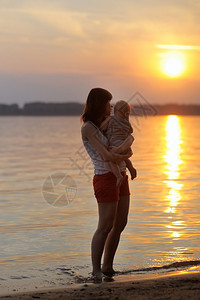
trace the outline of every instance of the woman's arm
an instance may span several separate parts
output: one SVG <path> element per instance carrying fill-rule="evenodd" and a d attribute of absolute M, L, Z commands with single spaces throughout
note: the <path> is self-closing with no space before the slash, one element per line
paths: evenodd
<path fill-rule="evenodd" d="M 115 162 L 119 162 L 123 160 L 127 159 L 132 155 L 128 154 L 124 155 L 115 153 L 112 153 L 106 149 L 105 145 L 102 143 L 98 136 L 98 132 L 97 130 L 92 124 L 88 123 L 87 124 L 85 123 L 82 127 L 82 135 L 83 139 L 87 139 L 98 153 L 100 154 L 103 160 L 108 161 Z"/>
<path fill-rule="evenodd" d="M 134 138 L 131 134 L 130 137 L 129 135 L 121 145 L 117 147 L 113 146 L 110 147 L 111 151 L 115 153 L 119 153 L 117 154 L 125 152 L 127 150 L 129 150 L 134 140 Z"/>

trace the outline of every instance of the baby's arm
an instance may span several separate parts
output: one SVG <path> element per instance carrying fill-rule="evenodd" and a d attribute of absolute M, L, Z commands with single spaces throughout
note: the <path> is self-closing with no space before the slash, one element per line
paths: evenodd
<path fill-rule="evenodd" d="M 131 159 L 127 159 L 125 160 L 126 166 L 128 169 L 131 175 L 131 180 L 132 180 L 137 177 L 137 171 L 133 166 L 131 161 L 129 160 Z"/>
<path fill-rule="evenodd" d="M 111 116 L 109 116 L 101 123 L 100 128 L 101 131 L 105 131 L 107 128 L 109 124 L 112 119 Z"/>

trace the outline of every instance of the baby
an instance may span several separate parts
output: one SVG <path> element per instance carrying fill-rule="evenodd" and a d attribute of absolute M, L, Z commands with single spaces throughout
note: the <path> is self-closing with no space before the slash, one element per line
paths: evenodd
<path fill-rule="evenodd" d="M 101 124 L 100 128 L 105 134 L 109 141 L 110 147 L 112 151 L 117 153 L 118 151 L 117 147 L 123 145 L 126 153 L 131 150 L 130 147 L 134 139 L 131 135 L 133 131 L 132 127 L 129 121 L 130 111 L 131 111 L 130 106 L 125 100 L 121 100 L 115 103 L 114 110 L 114 116 L 110 116 L 105 119 Z M 120 187 L 123 177 L 121 174 L 120 169 L 117 163 L 110 162 L 110 166 L 112 171 L 117 179 L 116 185 Z M 136 170 L 128 158 L 125 162 L 128 169 L 131 175 L 132 181 L 136 176 Z"/>

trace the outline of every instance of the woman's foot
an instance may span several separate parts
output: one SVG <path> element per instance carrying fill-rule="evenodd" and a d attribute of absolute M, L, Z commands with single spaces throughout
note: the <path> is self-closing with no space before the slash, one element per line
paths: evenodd
<path fill-rule="evenodd" d="M 101 283 L 102 281 L 103 276 L 102 272 L 98 272 L 96 273 L 92 273 L 92 277 L 91 278 L 94 283 Z"/>
<path fill-rule="evenodd" d="M 114 278 L 109 276 L 104 276 L 103 281 L 106 282 L 110 282 L 114 281 Z"/>
<path fill-rule="evenodd" d="M 110 277 L 113 277 L 115 274 L 116 273 L 113 268 L 110 269 L 102 268 L 102 271 L 103 275 Z"/>

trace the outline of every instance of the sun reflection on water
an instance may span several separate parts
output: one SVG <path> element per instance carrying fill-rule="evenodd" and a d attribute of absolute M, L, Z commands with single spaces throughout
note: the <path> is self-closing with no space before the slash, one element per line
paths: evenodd
<path fill-rule="evenodd" d="M 178 230 L 184 228 L 184 221 L 180 220 L 176 221 L 172 221 L 172 216 L 176 211 L 176 207 L 181 199 L 181 194 L 180 192 L 183 185 L 182 183 L 178 182 L 179 176 L 180 175 L 179 170 L 179 166 L 182 162 L 180 158 L 180 154 L 182 151 L 181 146 L 182 142 L 181 137 L 181 130 L 179 122 L 179 116 L 168 116 L 166 127 L 166 146 L 167 150 L 165 156 L 164 154 L 164 159 L 166 163 L 166 169 L 164 173 L 167 175 L 167 180 L 163 181 L 168 185 L 169 189 L 168 195 L 166 197 L 167 202 L 169 203 L 169 207 L 164 211 L 169 214 L 169 218 L 172 224 L 166 226 L 169 230 L 168 232 L 173 239 L 174 240 L 180 238 L 181 234 Z"/>

